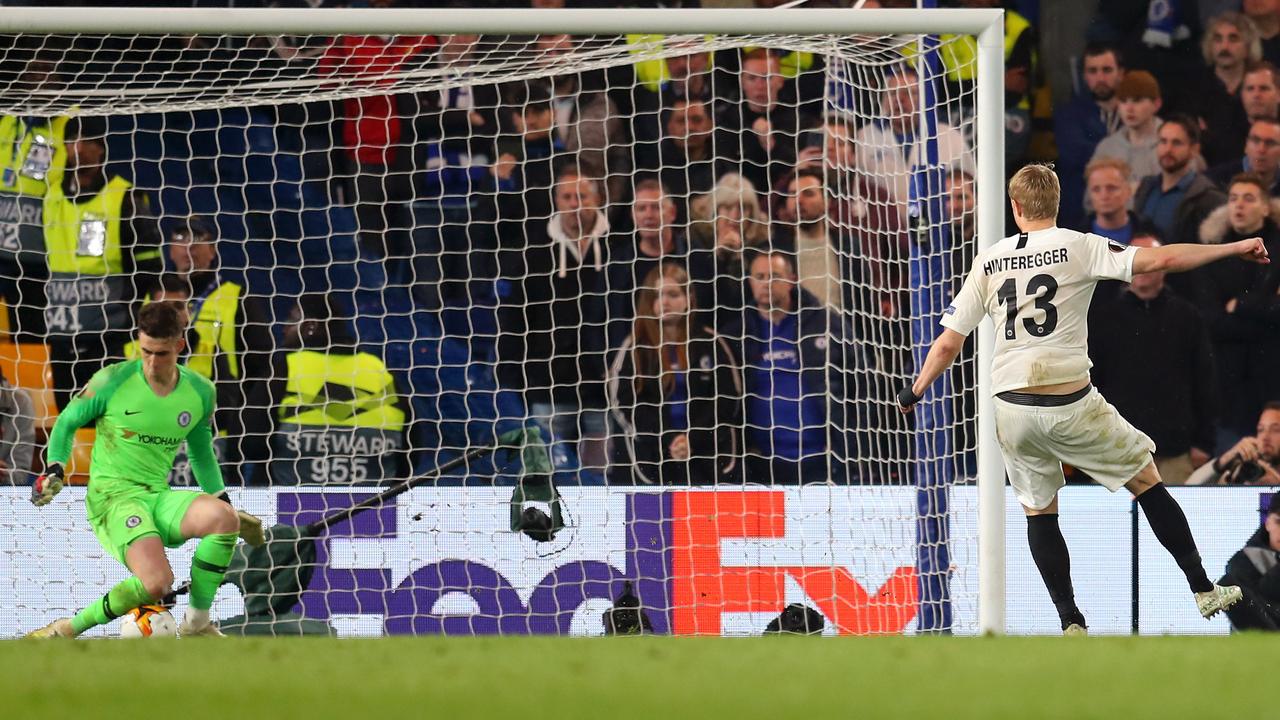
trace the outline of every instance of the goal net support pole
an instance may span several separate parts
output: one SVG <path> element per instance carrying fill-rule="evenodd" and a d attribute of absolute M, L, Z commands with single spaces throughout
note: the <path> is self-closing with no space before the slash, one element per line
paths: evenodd
<path fill-rule="evenodd" d="M 933 79 L 941 76 L 937 36 L 923 34 L 917 42 L 920 70 L 918 80 L 920 102 L 917 137 L 922 139 L 918 163 L 912 170 L 908 214 L 911 222 L 909 273 L 912 358 L 916 369 L 922 367 L 930 346 L 938 334 L 940 313 L 950 299 L 950 279 L 957 270 L 950 267 L 952 235 L 946 231 L 946 213 L 943 206 L 947 183 L 939 161 L 937 104 Z M 953 623 L 949 577 L 951 549 L 948 488 L 954 483 L 956 467 L 953 457 L 954 386 L 947 372 L 929 387 L 915 409 L 914 464 L 917 493 L 916 545 L 919 603 L 917 629 L 921 632 L 951 632 Z"/>

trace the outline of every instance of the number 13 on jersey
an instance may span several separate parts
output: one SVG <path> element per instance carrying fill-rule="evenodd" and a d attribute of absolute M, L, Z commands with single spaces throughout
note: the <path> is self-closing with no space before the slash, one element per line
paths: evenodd
<path fill-rule="evenodd" d="M 1034 276 L 1028 281 L 1023 296 L 1032 296 L 1034 300 L 1034 308 L 1044 314 L 1043 320 L 1039 321 L 1032 317 L 1023 318 L 1022 323 L 1026 331 L 1037 337 L 1045 337 L 1054 332 L 1058 323 L 1058 309 L 1052 302 L 1058 290 L 1058 283 L 1052 275 L 1042 273 Z M 1004 337 L 1008 340 L 1016 339 L 1016 322 L 1018 315 L 1019 297 L 1016 278 L 1008 278 L 1000 286 L 997 293 L 998 302 L 1005 307 Z"/>

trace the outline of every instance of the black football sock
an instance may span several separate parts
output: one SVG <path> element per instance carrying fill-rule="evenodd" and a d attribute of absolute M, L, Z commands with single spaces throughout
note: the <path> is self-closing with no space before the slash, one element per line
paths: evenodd
<path fill-rule="evenodd" d="M 1206 592 L 1214 588 L 1207 576 L 1184 513 L 1163 483 L 1158 483 L 1136 497 L 1156 537 L 1162 545 L 1173 557 L 1184 573 L 1193 592 Z"/>
<path fill-rule="evenodd" d="M 1057 513 L 1027 516 L 1027 532 L 1031 553 L 1059 615 L 1063 630 L 1072 624 L 1086 625 L 1085 618 L 1076 605 L 1070 574 L 1070 561 L 1069 552 L 1059 526 Z"/>

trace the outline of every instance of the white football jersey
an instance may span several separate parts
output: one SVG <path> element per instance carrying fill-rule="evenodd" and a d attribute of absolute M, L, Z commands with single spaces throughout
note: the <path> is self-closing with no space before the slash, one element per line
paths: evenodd
<path fill-rule="evenodd" d="M 978 255 L 960 292 L 945 310 L 941 325 L 967 336 L 987 314 L 994 320 L 996 341 L 992 369 L 992 393 L 1086 379 L 1089 374 L 1087 319 L 1089 306 L 1096 283 L 1103 278 L 1130 282 L 1136 250 L 1101 237 L 1055 227 L 1008 237 Z"/>

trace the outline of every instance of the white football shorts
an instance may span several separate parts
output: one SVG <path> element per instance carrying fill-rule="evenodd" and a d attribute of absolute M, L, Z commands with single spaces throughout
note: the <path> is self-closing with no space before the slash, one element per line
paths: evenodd
<path fill-rule="evenodd" d="M 1038 510 L 1047 507 L 1065 483 L 1062 467 L 1064 463 L 1080 469 L 1112 492 L 1119 490 L 1151 462 L 1155 446 L 1152 440 L 1122 417 L 1118 411 L 1103 398 L 1096 388 L 1090 387 L 1084 397 L 1062 406 L 1035 406 L 1012 402 L 997 395 L 994 402 L 997 436 L 1010 482 L 1021 505 Z M 1000 393 L 1006 397 L 1014 396 L 1023 400 L 1053 397 Z"/>

